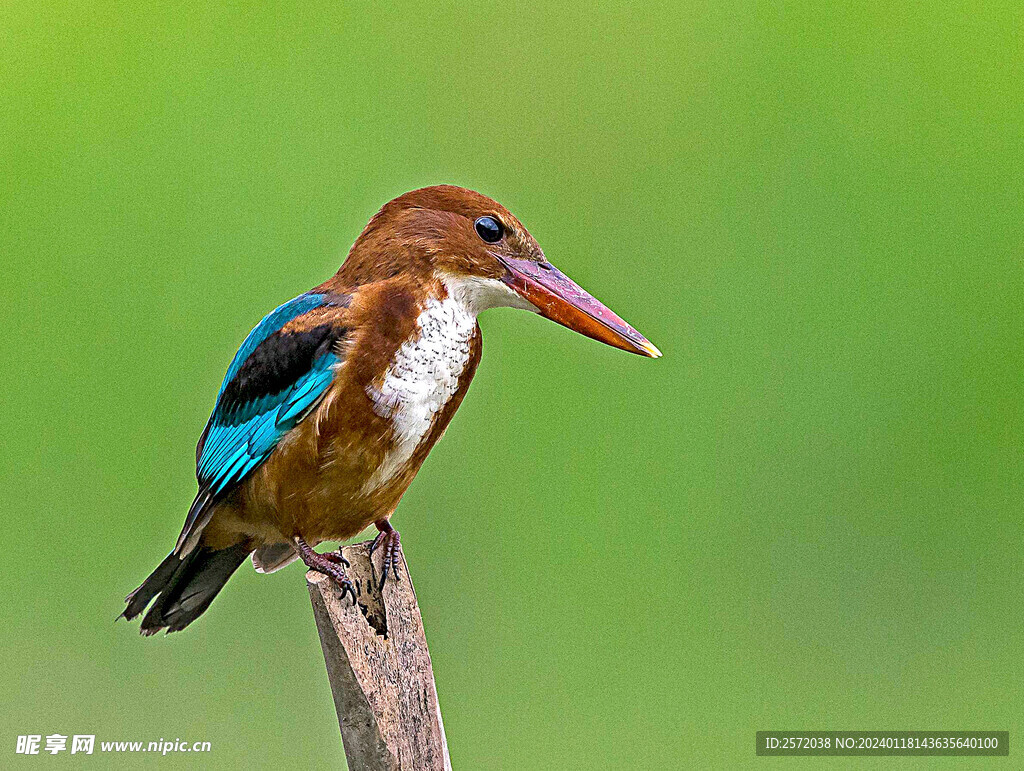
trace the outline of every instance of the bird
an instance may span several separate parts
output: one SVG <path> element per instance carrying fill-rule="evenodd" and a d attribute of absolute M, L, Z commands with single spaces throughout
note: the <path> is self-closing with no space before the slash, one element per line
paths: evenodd
<path fill-rule="evenodd" d="M 308 568 L 328 575 L 355 604 L 357 591 L 339 551 L 318 552 L 315 548 L 326 542 L 343 542 L 374 525 L 378 531 L 370 549 L 384 548 L 380 583 L 398 579 L 399 532 L 389 523 L 398 503 L 462 402 L 481 358 L 482 340 L 477 314 L 498 306 L 532 311 L 584 335 L 633 354 L 656 358 L 662 355 L 646 338 L 548 262 L 537 241 L 510 211 L 482 193 L 449 184 L 408 191 L 387 203 L 370 219 L 334 276 L 270 312 L 249 333 L 228 366 L 212 412 L 196 446 L 197 493 L 172 551 L 127 599 L 121 617 L 131 620 L 143 614 L 139 629 L 143 635 L 182 630 L 203 614 L 234 572 L 249 557 L 258 573 L 272 573 L 300 558 Z"/>

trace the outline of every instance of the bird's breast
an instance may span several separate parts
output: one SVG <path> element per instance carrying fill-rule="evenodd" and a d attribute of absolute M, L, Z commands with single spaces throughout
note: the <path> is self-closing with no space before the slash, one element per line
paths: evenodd
<path fill-rule="evenodd" d="M 412 456 L 429 431 L 435 420 L 456 392 L 471 355 L 471 342 L 476 329 L 476 317 L 452 296 L 441 299 L 433 298 L 427 301 L 419 315 L 413 335 L 400 346 L 380 381 L 369 385 L 366 389 L 375 414 L 391 422 L 393 440 L 380 465 L 367 481 L 363 492 L 371 492 L 398 474 Z"/>

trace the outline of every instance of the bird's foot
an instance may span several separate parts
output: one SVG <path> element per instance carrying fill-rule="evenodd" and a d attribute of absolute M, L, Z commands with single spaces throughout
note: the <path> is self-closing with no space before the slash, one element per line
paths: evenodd
<path fill-rule="evenodd" d="M 357 596 L 358 586 L 349 579 L 342 566 L 349 566 L 348 562 L 341 556 L 340 552 L 333 552 L 322 554 L 315 551 L 300 537 L 295 537 L 295 544 L 301 558 L 308 568 L 324 574 L 331 578 L 341 591 L 341 596 L 343 600 L 346 594 L 351 594 L 353 606 L 357 604 Z"/>
<path fill-rule="evenodd" d="M 380 582 L 380 590 L 384 587 L 389 571 L 393 574 L 395 581 L 400 580 L 400 575 L 398 571 L 400 551 L 400 535 L 385 518 L 374 523 L 380 531 L 370 546 L 369 552 L 370 556 L 382 544 L 384 548 L 384 555 L 382 571 Z"/>
<path fill-rule="evenodd" d="M 342 565 L 345 567 L 351 567 L 350 562 L 344 557 L 340 547 L 337 551 L 322 553 L 318 555 L 332 562 L 333 563 Z"/>

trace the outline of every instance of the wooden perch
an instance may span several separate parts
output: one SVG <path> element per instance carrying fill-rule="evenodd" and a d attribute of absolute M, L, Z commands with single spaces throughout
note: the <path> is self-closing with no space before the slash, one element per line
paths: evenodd
<path fill-rule="evenodd" d="M 350 594 L 343 600 L 336 585 L 323 574 L 309 570 L 306 576 L 349 767 L 353 771 L 452 771 L 422 621 L 404 554 L 400 555 L 401 577 L 397 582 L 390 574 L 382 594 L 379 588 L 379 571 L 369 556 L 369 541 L 342 547 L 343 556 L 352 564 L 346 571 L 358 589 L 358 605 L 353 606 Z M 383 557 L 383 548 L 375 556 L 378 561 Z"/>

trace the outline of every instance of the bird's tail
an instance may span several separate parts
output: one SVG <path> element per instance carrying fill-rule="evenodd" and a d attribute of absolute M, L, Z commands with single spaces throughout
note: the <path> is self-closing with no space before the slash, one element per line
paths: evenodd
<path fill-rule="evenodd" d="M 203 613 L 230 577 L 254 549 L 246 541 L 224 549 L 213 549 L 200 545 L 184 556 L 172 552 L 135 591 L 126 598 L 127 606 L 121 616 L 130 620 L 140 615 L 155 597 L 154 603 L 141 621 L 141 634 L 152 635 L 163 629 L 171 632 L 183 629 Z"/>

